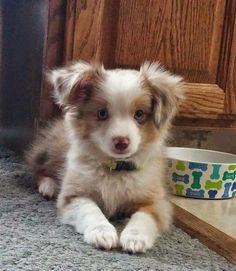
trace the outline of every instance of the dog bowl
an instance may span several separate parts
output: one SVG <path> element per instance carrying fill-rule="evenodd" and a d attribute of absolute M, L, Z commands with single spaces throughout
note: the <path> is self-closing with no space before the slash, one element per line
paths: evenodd
<path fill-rule="evenodd" d="M 224 199 L 231 198 L 236 195 L 236 155 L 220 152 L 200 149 L 188 148 L 170 147 L 167 148 L 168 166 L 168 177 L 170 181 L 170 186 L 173 193 L 179 196 L 183 196 L 192 198 L 211 199 Z"/>

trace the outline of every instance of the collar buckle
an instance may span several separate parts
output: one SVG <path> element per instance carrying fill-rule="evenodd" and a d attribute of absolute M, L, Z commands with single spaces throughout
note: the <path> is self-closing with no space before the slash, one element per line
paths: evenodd
<path fill-rule="evenodd" d="M 132 161 L 128 161 L 118 160 L 119 161 L 114 161 L 109 164 L 108 167 L 110 171 L 132 171 L 137 170 L 139 169 L 136 164 Z"/>

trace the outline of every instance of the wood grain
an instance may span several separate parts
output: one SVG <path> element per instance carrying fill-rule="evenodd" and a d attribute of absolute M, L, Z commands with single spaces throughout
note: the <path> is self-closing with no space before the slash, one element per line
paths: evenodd
<path fill-rule="evenodd" d="M 103 4 L 101 0 L 93 0 L 81 1 L 77 0 L 76 15 L 75 28 L 75 32 L 73 48 L 73 59 L 82 59 L 87 61 L 96 59 L 96 54 L 98 42 L 98 35 L 100 31 L 99 27 L 101 23 L 102 9 Z"/>
<path fill-rule="evenodd" d="M 64 42 L 64 46 L 63 63 L 65 63 L 73 60 L 74 57 L 73 54 L 74 43 L 75 33 L 76 35 L 75 31 L 76 11 L 76 4 L 77 4 L 76 0 L 69 0 L 71 1 L 67 1 L 66 8 L 66 12 L 65 29 Z"/>
<path fill-rule="evenodd" d="M 187 98 L 181 108 L 176 124 L 181 125 L 197 125 L 205 127 L 216 127 L 220 125 L 229 128 L 235 127 L 236 99 L 235 74 L 235 58 L 236 51 L 235 24 L 236 0 L 229 1 L 225 0 L 197 0 L 193 1 L 187 0 L 168 0 L 164 1 L 152 0 L 73 0 L 67 2 L 67 14 L 65 36 L 65 53 L 64 62 L 81 59 L 89 61 L 93 59 L 103 62 L 107 68 L 121 67 L 126 68 L 138 68 L 144 60 L 162 61 L 163 65 L 176 73 L 183 75 L 186 82 L 186 92 Z"/>
<path fill-rule="evenodd" d="M 226 1 L 226 8 L 224 21 L 222 37 L 220 54 L 220 58 L 218 68 L 217 83 L 222 89 L 226 89 L 227 80 L 229 67 L 230 57 L 231 59 L 232 48 L 233 44 L 232 44 L 234 32 L 235 25 L 236 7 L 236 0 Z"/>
<path fill-rule="evenodd" d="M 49 3 L 48 18 L 47 31 L 47 35 L 44 53 L 44 58 L 43 77 L 41 93 L 40 102 L 40 115 L 39 122 L 44 121 L 58 114 L 58 109 L 52 99 L 52 93 L 51 95 L 52 88 L 46 79 L 46 72 L 51 69 L 56 67 L 62 65 L 63 54 L 64 36 L 65 11 L 65 0 L 50 0 Z"/>
<path fill-rule="evenodd" d="M 100 32 L 99 32 L 97 48 L 96 57 L 96 59 L 103 63 L 106 68 L 115 68 L 114 60 L 116 47 L 117 31 L 117 25 L 118 21 L 119 13 L 120 0 L 111 1 L 109 0 L 103 0 L 103 5 L 101 17 Z"/>
<path fill-rule="evenodd" d="M 176 118 L 173 123 L 175 127 L 183 128 L 189 129 L 189 131 L 194 130 L 231 130 L 235 132 L 236 130 L 236 114 L 234 115 L 230 115 L 226 114 L 218 115 L 217 116 L 214 114 L 210 116 L 212 118 L 209 118 L 209 115 L 205 114 L 207 115 L 200 115 L 194 118 L 186 117 L 176 117 Z M 212 117 L 216 117 L 215 119 Z"/>
<path fill-rule="evenodd" d="M 112 67 L 114 62 L 114 56 L 116 45 L 115 46 L 117 30 L 116 29 L 119 13 L 119 0 L 114 1 L 104 0 L 91 0 L 85 1 L 77 0 L 68 3 L 67 14 L 65 52 L 65 61 L 82 59 L 87 61 L 94 60 L 101 61 L 107 67 Z"/>
<path fill-rule="evenodd" d="M 184 88 L 185 90 L 186 99 L 183 103 L 180 108 L 179 116 L 189 117 L 196 118 L 200 115 L 207 115 L 211 118 L 216 118 L 218 114 L 224 113 L 224 104 L 225 94 L 222 89 L 219 88 L 218 85 L 212 84 L 201 84 L 187 83 Z"/>
<path fill-rule="evenodd" d="M 174 224 L 186 232 L 192 237 L 197 239 L 208 247 L 224 257 L 234 264 L 236 264 L 236 240 L 222 232 L 200 219 L 185 210 L 174 204 Z"/>
<path fill-rule="evenodd" d="M 226 98 L 225 103 L 226 113 L 231 114 L 236 114 L 236 1 L 234 0 L 233 0 L 228 2 L 232 3 L 231 4 L 228 16 L 229 18 L 230 16 L 231 20 L 229 24 L 230 28 L 232 31 L 232 35 L 227 37 L 229 39 L 228 43 L 231 45 L 229 53 L 229 57 L 228 70 L 226 85 Z"/>
<path fill-rule="evenodd" d="M 168 0 L 164 1 L 150 0 L 121 0 L 120 6 L 115 63 L 119 66 L 127 65 L 130 66 L 140 65 L 145 59 L 154 60 L 158 60 L 168 68 L 183 75 L 189 82 L 206 83 L 216 83 L 217 71 L 224 16 L 225 5 L 226 1 L 220 0 L 197 0 L 193 1 L 185 0 Z"/>

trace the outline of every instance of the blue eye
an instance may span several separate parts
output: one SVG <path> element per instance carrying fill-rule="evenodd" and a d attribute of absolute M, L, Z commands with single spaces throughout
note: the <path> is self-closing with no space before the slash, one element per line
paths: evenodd
<path fill-rule="evenodd" d="M 145 115 L 144 111 L 142 110 L 137 110 L 135 113 L 134 118 L 139 122 L 140 122 L 144 119 Z"/>
<path fill-rule="evenodd" d="M 107 109 L 102 109 L 97 111 L 97 116 L 98 120 L 106 120 L 108 117 L 108 113 Z"/>

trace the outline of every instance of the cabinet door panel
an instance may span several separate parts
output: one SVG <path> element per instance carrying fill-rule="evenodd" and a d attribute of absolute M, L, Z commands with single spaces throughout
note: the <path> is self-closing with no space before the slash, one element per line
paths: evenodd
<path fill-rule="evenodd" d="M 224 110 L 225 96 L 224 92 L 220 89 L 218 85 L 214 84 L 206 84 L 186 83 L 185 88 L 186 96 L 188 100 L 183 103 L 180 109 L 180 115 L 187 117 L 192 117 L 194 116 L 204 118 L 211 116 L 214 120 L 218 114 L 224 114 Z"/>
<path fill-rule="evenodd" d="M 68 2 L 68 8 L 72 7 L 74 15 L 67 20 L 66 34 L 65 61 L 80 59 L 89 60 L 94 59 L 102 61 L 108 68 L 120 67 L 125 68 L 135 68 L 140 66 L 145 60 L 158 61 L 173 72 L 182 75 L 186 83 L 185 87 L 187 98 L 181 108 L 180 113 L 180 118 L 219 120 L 236 120 L 235 69 L 236 47 L 235 49 L 236 33 L 235 28 L 236 0 L 112 0 L 73 0 Z"/>
<path fill-rule="evenodd" d="M 120 5 L 115 63 L 120 66 L 133 65 L 138 65 L 146 59 L 158 60 L 168 68 L 181 74 L 190 82 L 205 83 L 216 83 L 217 67 L 219 59 L 219 55 L 223 23 L 224 19 L 225 1 L 219 0 L 168 0 L 162 1 L 150 0 L 121 0 Z"/>

